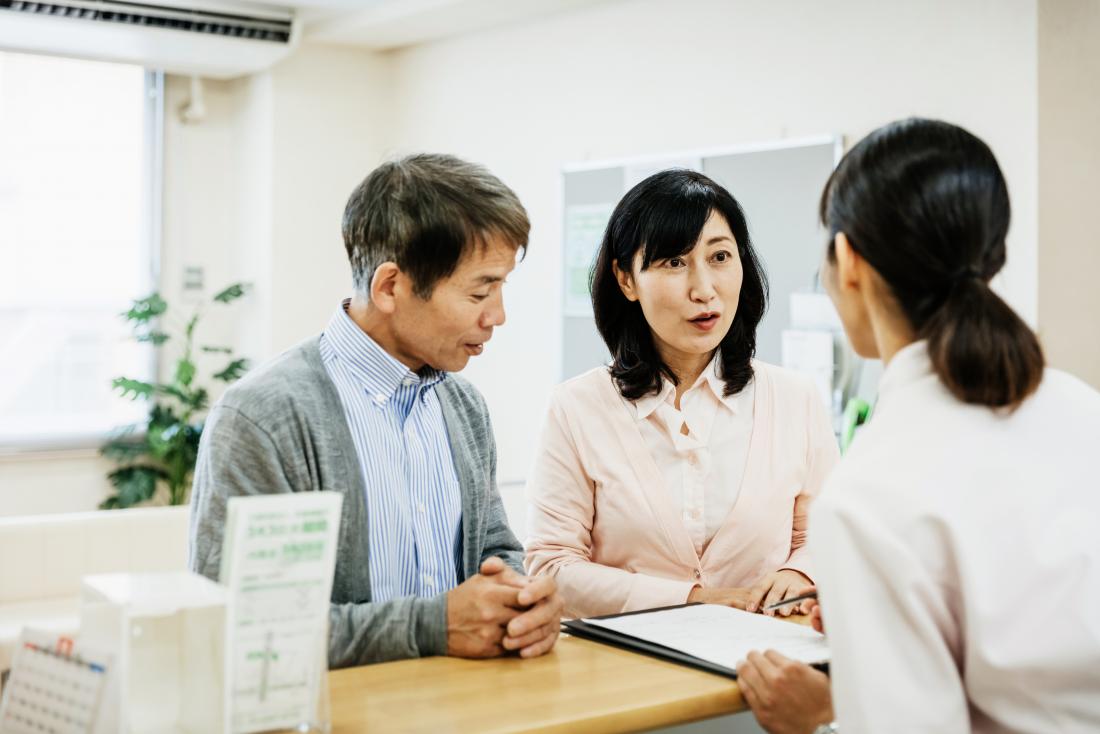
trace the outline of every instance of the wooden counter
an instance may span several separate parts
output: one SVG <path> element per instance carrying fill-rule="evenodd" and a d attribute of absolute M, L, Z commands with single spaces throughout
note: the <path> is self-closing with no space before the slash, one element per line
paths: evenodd
<path fill-rule="evenodd" d="M 552 653 L 537 659 L 504 658 L 479 661 L 440 657 L 401 661 L 333 671 L 329 677 L 334 734 L 369 732 L 626 732 L 685 723 L 746 709 L 734 680 L 563 634 Z"/>

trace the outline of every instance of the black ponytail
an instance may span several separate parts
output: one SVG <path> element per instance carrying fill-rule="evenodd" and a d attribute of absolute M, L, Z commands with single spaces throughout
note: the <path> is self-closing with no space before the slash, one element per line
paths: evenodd
<path fill-rule="evenodd" d="M 920 335 L 928 341 L 928 350 L 933 366 L 939 377 L 955 396 L 964 402 L 997 407 L 1015 407 L 1037 388 L 1041 378 L 1044 357 L 1036 336 L 1010 307 L 981 280 L 969 279 L 952 288 L 942 307 L 933 314 L 920 331 Z"/>
<path fill-rule="evenodd" d="M 920 339 L 927 340 L 930 359 L 939 378 L 955 397 L 966 403 L 1015 408 L 1040 385 L 1045 360 L 1036 335 L 987 284 L 1003 266 L 1010 211 L 1007 186 L 992 151 L 977 137 L 957 126 L 933 120 L 909 119 L 876 130 L 847 153 L 826 185 L 821 202 L 821 219 L 831 233 L 829 255 L 834 256 L 832 241 L 843 231 L 852 247 L 881 275 Z"/>

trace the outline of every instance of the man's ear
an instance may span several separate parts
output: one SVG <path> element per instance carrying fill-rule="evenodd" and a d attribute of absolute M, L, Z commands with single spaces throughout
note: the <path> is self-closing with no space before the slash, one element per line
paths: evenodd
<path fill-rule="evenodd" d="M 620 268 L 617 260 L 612 260 L 612 267 L 614 274 L 622 292 L 629 301 L 637 301 L 638 297 L 635 291 L 634 280 L 632 273 Z"/>
<path fill-rule="evenodd" d="M 388 314 L 393 313 L 396 308 L 396 298 L 399 288 L 398 282 L 401 272 L 397 265 L 392 262 L 384 262 L 376 268 L 370 283 L 370 301 L 380 312 Z"/>
<path fill-rule="evenodd" d="M 845 233 L 839 231 L 834 238 L 834 248 L 836 261 L 837 285 L 842 290 L 851 290 L 860 291 L 866 287 L 867 267 L 866 263 L 851 245 Z"/>

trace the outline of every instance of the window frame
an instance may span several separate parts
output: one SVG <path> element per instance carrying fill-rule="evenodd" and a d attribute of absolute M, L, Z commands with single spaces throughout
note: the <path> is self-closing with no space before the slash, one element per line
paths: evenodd
<path fill-rule="evenodd" d="M 143 206 L 142 239 L 140 255 L 147 267 L 147 292 L 135 295 L 140 297 L 159 290 L 160 282 L 163 233 L 164 149 L 165 117 L 165 83 L 163 70 L 148 69 L 144 70 L 143 168 L 142 197 Z M 6 438 L 0 448 L 0 458 L 36 458 L 40 456 L 86 456 L 95 454 L 109 437 L 111 432 L 58 432 L 54 434 L 29 438 Z M 159 357 L 156 349 L 150 345 L 148 374 L 154 380 L 159 372 Z"/>

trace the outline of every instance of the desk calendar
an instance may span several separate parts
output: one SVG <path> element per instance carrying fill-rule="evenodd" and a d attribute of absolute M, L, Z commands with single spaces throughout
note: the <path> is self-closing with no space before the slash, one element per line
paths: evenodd
<path fill-rule="evenodd" d="M 0 734 L 92 734 L 97 731 L 96 725 L 109 670 L 107 656 L 79 650 L 69 638 L 57 638 L 45 633 L 25 630 L 13 659 L 12 670 L 0 704 Z"/>

